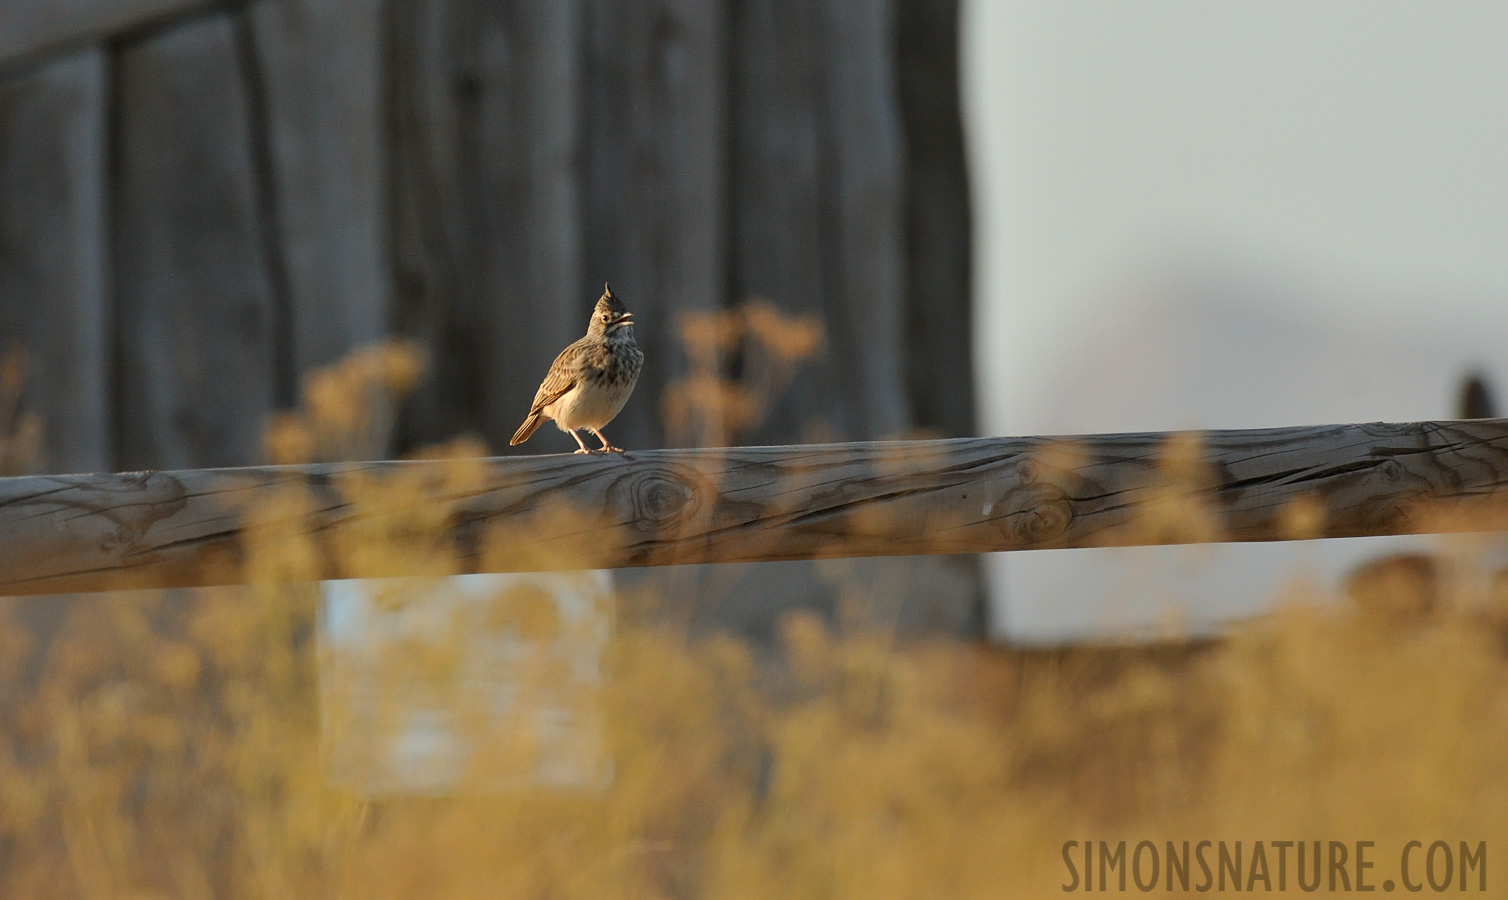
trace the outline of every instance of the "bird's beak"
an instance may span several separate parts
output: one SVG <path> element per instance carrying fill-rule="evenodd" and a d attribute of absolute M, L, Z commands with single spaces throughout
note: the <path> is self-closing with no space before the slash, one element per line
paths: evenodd
<path fill-rule="evenodd" d="M 631 312 L 622 314 L 614 321 L 614 325 L 633 325 L 633 315 Z"/>

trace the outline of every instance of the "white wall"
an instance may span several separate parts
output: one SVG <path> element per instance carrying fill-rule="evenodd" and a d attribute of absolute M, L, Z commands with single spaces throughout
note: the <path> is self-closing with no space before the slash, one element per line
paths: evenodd
<path fill-rule="evenodd" d="M 1502 393 L 1508 386 L 1508 52 L 1508 4 L 1379 0 L 1267 0 L 1257 3 L 1205 0 L 965 0 L 964 63 L 970 150 L 976 189 L 976 311 L 982 425 L 987 434 L 1031 434 L 1449 418 L 1458 380 L 1471 367 L 1488 371 Z M 1325 580 L 1397 541 L 1348 541 L 1266 547 L 1040 552 L 992 559 L 997 627 L 1018 640 L 1055 640 L 1176 619 L 1205 626 L 1263 608 L 1289 574 L 1302 569 Z"/>

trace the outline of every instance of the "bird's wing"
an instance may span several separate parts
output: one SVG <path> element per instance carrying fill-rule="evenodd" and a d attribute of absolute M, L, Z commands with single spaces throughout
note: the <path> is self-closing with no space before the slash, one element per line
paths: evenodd
<path fill-rule="evenodd" d="M 586 349 L 583 341 L 577 341 L 561 352 L 552 364 L 531 405 L 530 411 L 531 415 L 541 410 L 571 390 L 578 382 Z"/>

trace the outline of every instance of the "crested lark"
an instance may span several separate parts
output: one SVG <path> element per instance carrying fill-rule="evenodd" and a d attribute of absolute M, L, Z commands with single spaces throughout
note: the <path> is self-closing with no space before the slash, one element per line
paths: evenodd
<path fill-rule="evenodd" d="M 527 440 L 547 417 L 575 439 L 580 448 L 576 453 L 591 453 L 578 433 L 580 429 L 590 430 L 602 443 L 601 452 L 623 452 L 621 448 L 611 445 L 600 430 L 618 414 L 631 394 L 644 361 L 643 353 L 634 341 L 632 315 L 606 284 L 603 294 L 595 306 L 586 335 L 563 350 L 551 366 L 536 394 L 527 417 L 509 443 L 514 446 Z"/>

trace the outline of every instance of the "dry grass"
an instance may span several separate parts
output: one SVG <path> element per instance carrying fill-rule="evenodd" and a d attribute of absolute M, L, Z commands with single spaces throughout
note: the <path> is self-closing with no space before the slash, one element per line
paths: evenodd
<path fill-rule="evenodd" d="M 742 897 L 1049 896 L 1065 879 L 1058 848 L 1069 839 L 1376 840 L 1382 848 L 1439 837 L 1501 844 L 1508 789 L 1508 684 L 1502 631 L 1478 615 L 1446 610 L 1405 629 L 1351 612 L 1294 607 L 1212 646 L 1000 652 L 944 642 L 897 647 L 883 634 L 834 635 L 815 619 L 793 618 L 772 657 L 727 639 L 690 643 L 670 631 L 636 625 L 613 636 L 601 705 L 614 770 L 602 789 L 463 790 L 458 796 L 367 799 L 334 786 L 322 760 L 313 600 L 304 590 L 265 588 L 78 602 L 35 682 L 25 676 L 28 648 L 13 639 L 3 650 L 5 745 L 0 757 L 0 889 L 6 897 Z M 414 685 L 445 675 L 446 656 L 395 657 L 393 674 Z"/>
<path fill-rule="evenodd" d="M 753 298 L 735 308 L 711 313 L 682 313 L 678 338 L 686 349 L 691 368 L 687 376 L 666 387 L 660 405 L 668 436 L 673 446 L 726 446 L 737 443 L 765 421 L 771 405 L 789 388 L 802 365 L 820 355 L 824 342 L 824 328 L 814 315 L 786 315 L 768 300 Z M 738 369 L 738 377 L 730 377 L 733 369 Z"/>
<path fill-rule="evenodd" d="M 65 625 L 46 643 L 18 624 L 0 630 L 0 895 L 7 898 L 982 897 L 1062 895 L 1065 840 L 1376 840 L 1380 870 L 1407 839 L 1486 840 L 1491 849 L 1508 836 L 1508 671 L 1504 627 L 1492 604 L 1461 590 L 1388 616 L 1312 593 L 1290 597 L 1279 612 L 1216 643 L 1042 651 L 992 649 L 953 642 L 904 643 L 873 625 L 836 633 L 810 617 L 788 619 L 777 648 L 754 648 L 726 638 L 695 641 L 645 615 L 622 620 L 607 647 L 602 691 L 588 700 L 600 713 L 612 775 L 599 787 L 498 789 L 479 778 L 449 796 L 362 796 L 331 778 L 314 589 L 281 581 L 310 567 L 310 548 L 284 527 L 299 498 L 257 527 L 250 587 L 92 598 L 71 604 Z M 355 484 L 374 525 L 341 553 L 401 557 L 412 571 L 445 525 L 444 505 L 425 501 L 427 485 Z M 395 647 L 385 671 L 394 698 L 455 678 L 463 634 L 455 646 Z M 324 453 L 346 445 L 317 408 L 345 409 L 326 397 L 284 423 L 279 452 Z M 559 624 L 518 597 L 498 596 L 503 626 L 547 645 Z M 363 396 L 375 381 L 403 387 L 403 360 L 366 357 L 352 392 Z M 448 447 L 462 484 L 478 447 Z M 454 710 L 491 741 L 486 708 Z M 422 602 L 423 586 L 407 580 L 391 603 Z M 526 732 L 494 753 L 531 752 Z M 356 416 L 351 427 L 370 439 L 371 418 Z M 449 554 L 436 555 L 433 574 L 448 574 Z M 1172 517 L 1161 529 L 1206 527 Z M 379 720 L 365 739 L 390 740 Z"/>
<path fill-rule="evenodd" d="M 0 476 L 26 474 L 31 462 L 39 453 L 43 434 L 41 420 L 35 413 L 22 408 L 22 396 L 29 372 L 30 361 L 28 352 L 20 345 L 8 345 L 0 354 Z"/>

